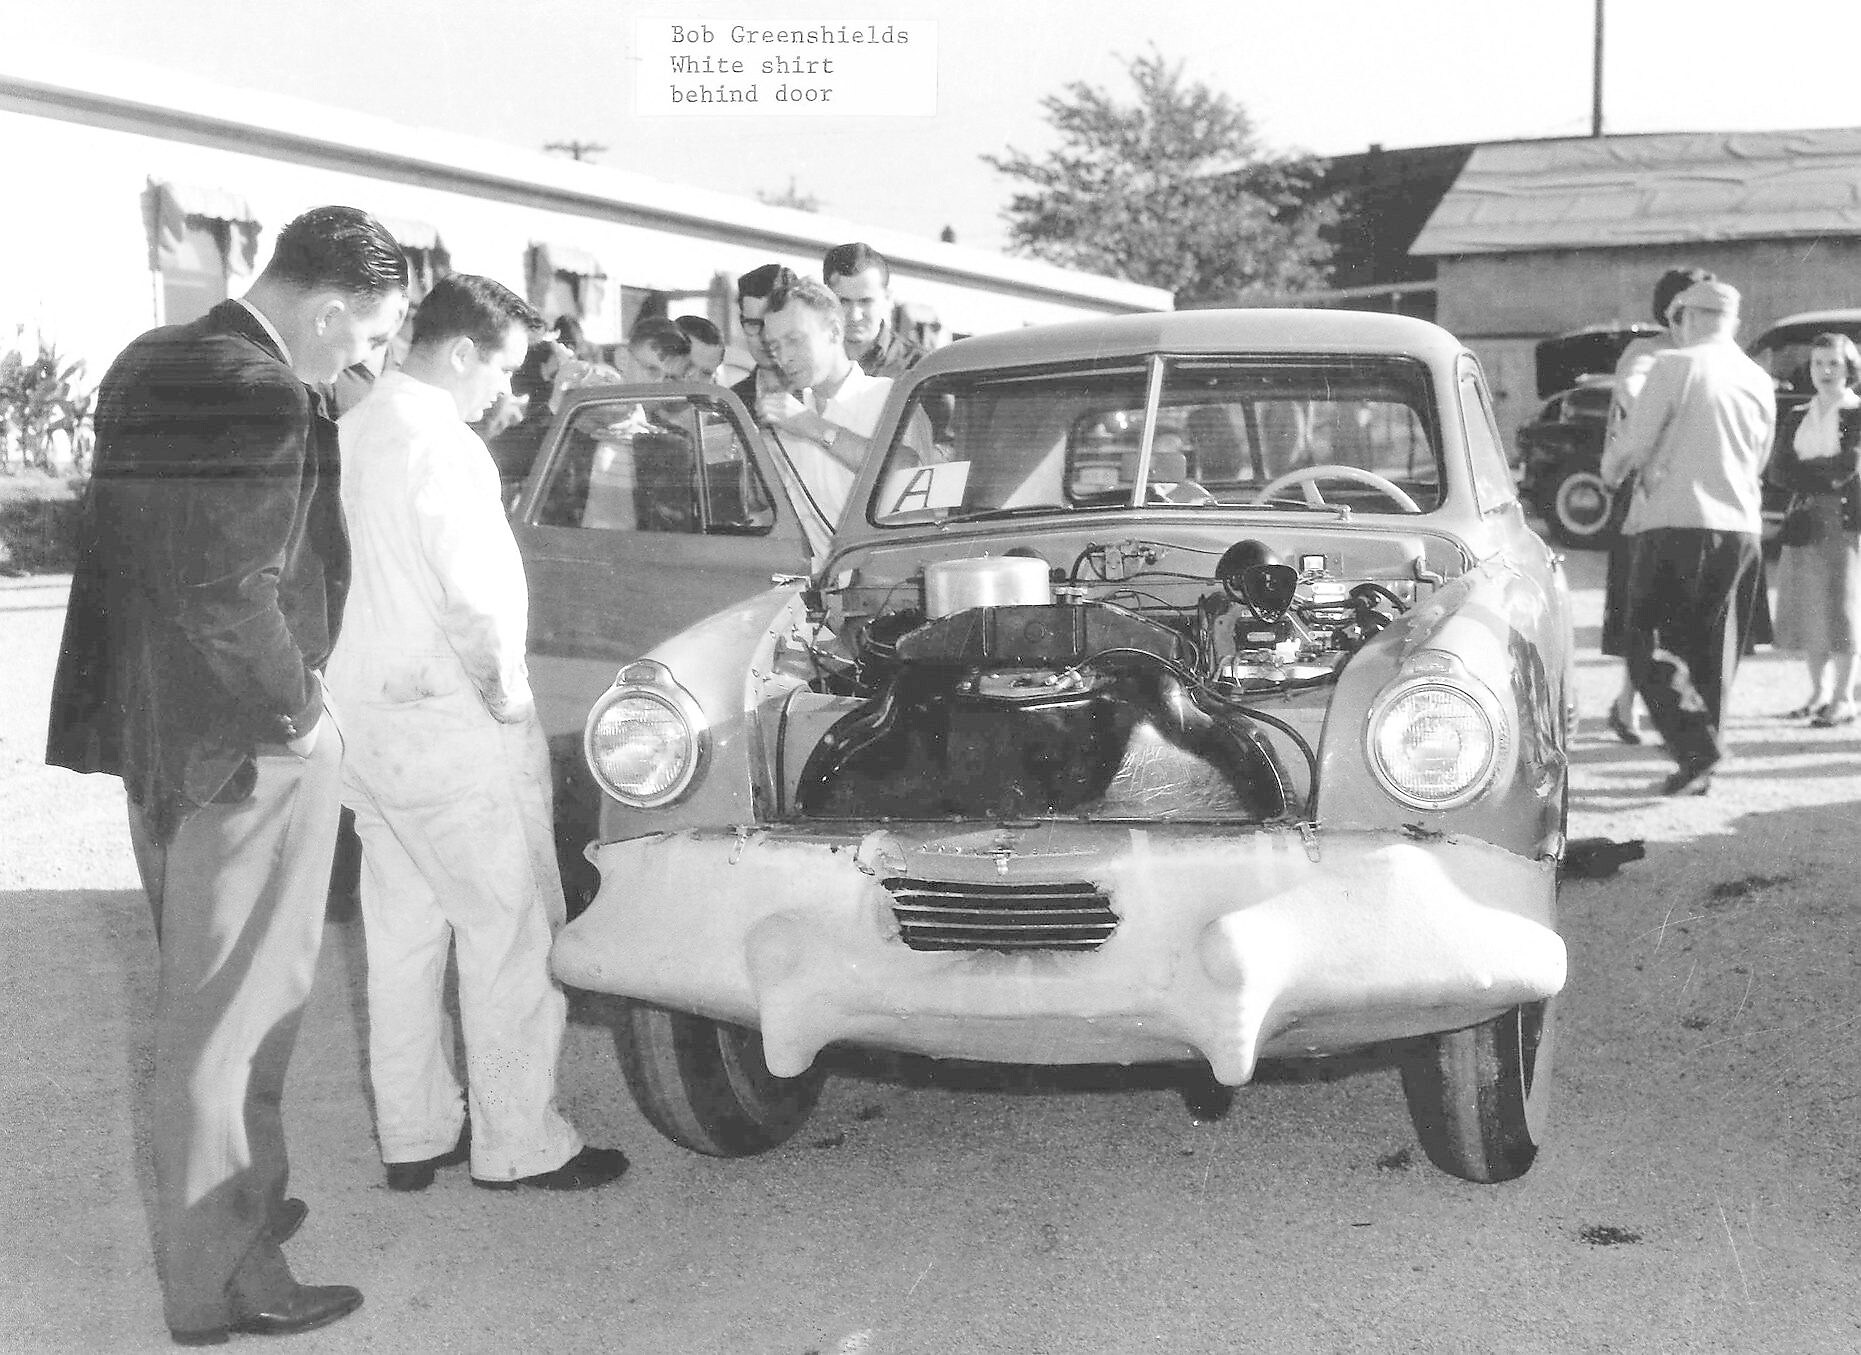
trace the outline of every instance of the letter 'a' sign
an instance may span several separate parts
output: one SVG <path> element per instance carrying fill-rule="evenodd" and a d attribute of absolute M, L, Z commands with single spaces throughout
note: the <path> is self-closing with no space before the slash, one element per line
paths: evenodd
<path fill-rule="evenodd" d="M 958 461 L 902 468 L 889 475 L 878 498 L 875 516 L 882 519 L 913 512 L 960 507 L 963 501 L 970 462 Z"/>

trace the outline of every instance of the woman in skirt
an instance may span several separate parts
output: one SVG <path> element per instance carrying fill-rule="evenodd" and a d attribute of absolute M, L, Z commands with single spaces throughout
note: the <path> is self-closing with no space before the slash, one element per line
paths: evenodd
<path fill-rule="evenodd" d="M 1844 334 L 1826 333 L 1814 339 L 1808 360 L 1815 393 L 1792 429 L 1784 429 L 1769 475 L 1794 497 L 1779 564 L 1776 647 L 1804 654 L 1811 686 L 1807 700 L 1785 718 L 1805 719 L 1818 728 L 1855 723 L 1857 650 L 1861 650 L 1861 483 L 1857 479 L 1858 455 L 1861 451 L 1861 397 L 1854 388 L 1861 375 L 1861 352 Z"/>

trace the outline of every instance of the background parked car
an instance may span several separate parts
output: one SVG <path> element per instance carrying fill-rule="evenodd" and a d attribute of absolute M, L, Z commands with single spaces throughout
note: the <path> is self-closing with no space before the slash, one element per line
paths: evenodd
<path fill-rule="evenodd" d="M 1535 350 L 1537 394 L 1544 402 L 1534 419 L 1520 428 L 1516 437 L 1522 495 L 1537 509 L 1552 537 L 1562 544 L 1580 547 L 1605 544 L 1615 536 L 1627 509 L 1600 479 L 1600 460 L 1613 388 L 1612 373 L 1622 352 L 1635 340 L 1660 334 L 1659 328 L 1646 322 L 1612 321 L 1583 327 L 1539 342 Z"/>
<path fill-rule="evenodd" d="M 1605 546 L 1617 536 L 1627 503 L 1602 481 L 1599 464 L 1615 385 L 1612 375 L 1590 376 L 1545 400 L 1534 420 L 1520 427 L 1516 435 L 1522 493 L 1541 515 L 1549 535 L 1561 544 L 1578 547 Z"/>

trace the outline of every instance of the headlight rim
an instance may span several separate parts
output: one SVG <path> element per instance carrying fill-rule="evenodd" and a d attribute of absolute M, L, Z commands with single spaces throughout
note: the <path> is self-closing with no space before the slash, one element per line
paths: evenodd
<path fill-rule="evenodd" d="M 659 663 L 641 661 L 622 668 L 607 691 L 596 701 L 584 723 L 582 746 L 584 761 L 603 793 L 631 809 L 662 809 L 683 800 L 698 783 L 710 760 L 711 744 L 709 725 L 697 700 Z M 594 751 L 594 735 L 602 716 L 619 700 L 632 696 L 645 696 L 661 703 L 683 722 L 692 748 L 684 768 L 666 789 L 649 797 L 621 790 L 604 773 Z"/>
<path fill-rule="evenodd" d="M 1497 783 L 1502 768 L 1506 765 L 1513 745 L 1512 726 L 1498 697 L 1484 684 L 1456 667 L 1448 671 L 1430 671 L 1408 674 L 1389 685 L 1371 704 L 1363 728 L 1363 754 L 1371 773 L 1384 793 L 1404 807 L 1427 812 L 1446 812 L 1467 807 L 1490 792 Z M 1491 733 L 1491 748 L 1483 767 L 1460 791 L 1441 799 L 1424 799 L 1402 789 L 1388 771 L 1378 747 L 1378 735 L 1391 708 L 1406 697 L 1428 689 L 1444 690 L 1468 699 L 1486 720 Z"/>

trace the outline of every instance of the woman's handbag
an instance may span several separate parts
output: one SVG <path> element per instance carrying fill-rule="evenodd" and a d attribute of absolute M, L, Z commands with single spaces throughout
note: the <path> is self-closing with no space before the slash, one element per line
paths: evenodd
<path fill-rule="evenodd" d="M 1800 496 L 1793 496 L 1790 501 L 1778 535 L 1779 543 L 1785 546 L 1800 547 L 1811 545 L 1817 537 L 1817 521 L 1811 503 Z"/>

